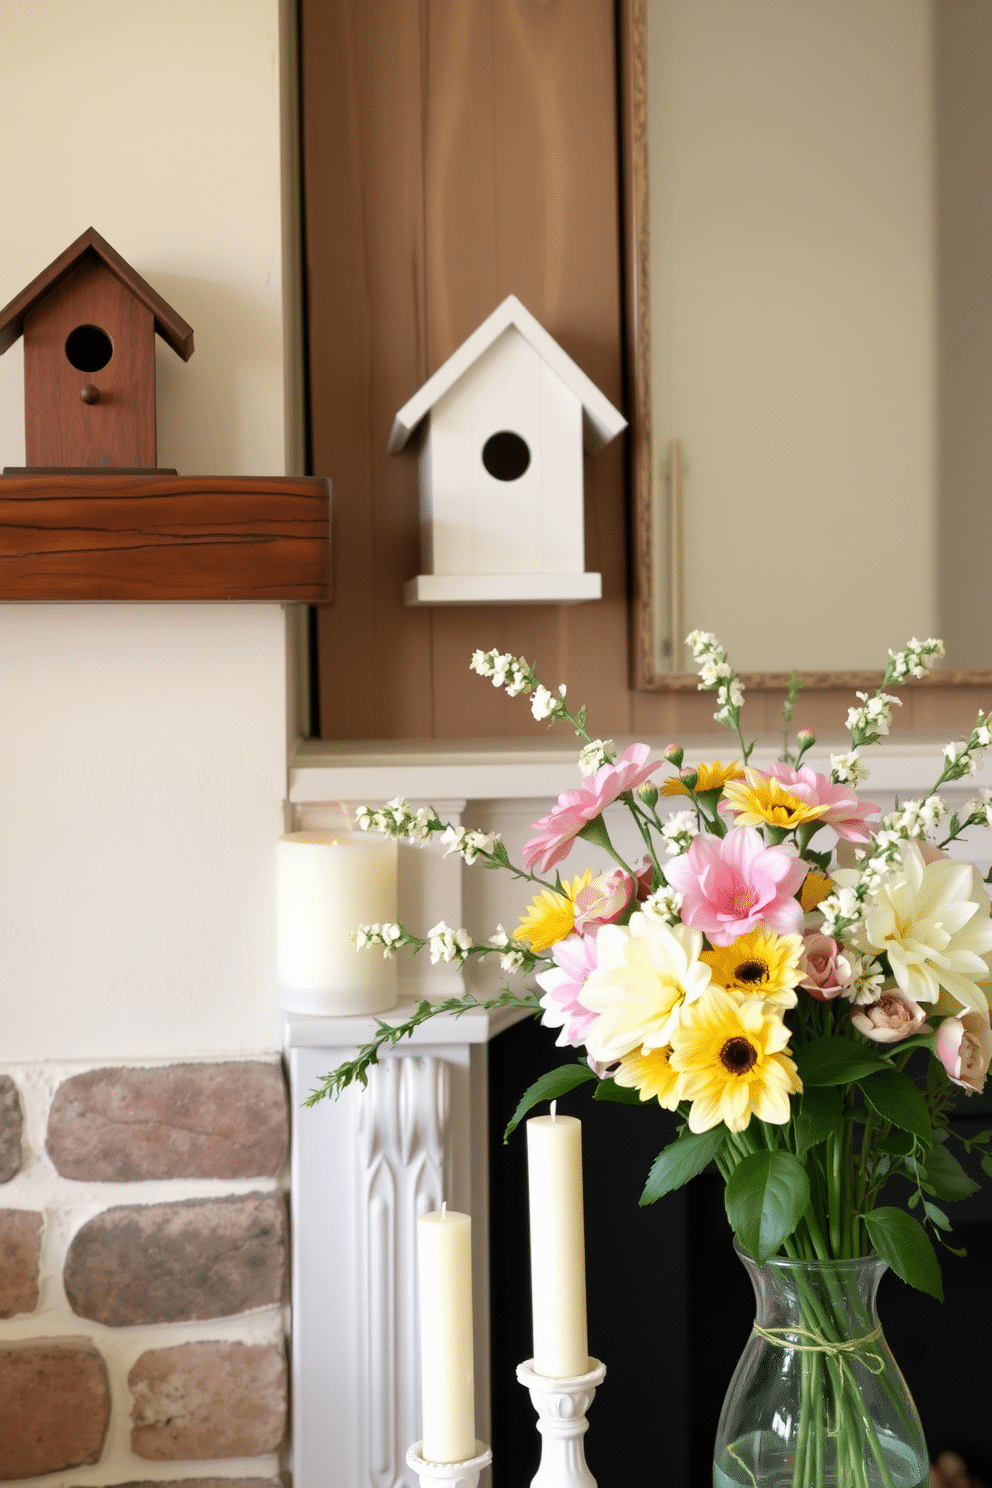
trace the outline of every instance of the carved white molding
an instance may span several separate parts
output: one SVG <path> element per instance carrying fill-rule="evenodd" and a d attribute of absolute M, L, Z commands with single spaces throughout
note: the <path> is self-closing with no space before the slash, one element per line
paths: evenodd
<path fill-rule="evenodd" d="M 387 1059 L 370 1071 L 368 1088 L 356 1107 L 356 1179 L 359 1229 L 359 1332 L 355 1353 L 363 1363 L 360 1420 L 367 1423 L 368 1488 L 417 1488 L 416 1474 L 406 1466 L 406 1451 L 419 1432 L 420 1377 L 416 1301 L 416 1218 L 440 1207 L 445 1198 L 445 1144 L 450 1097 L 448 1064 L 437 1057 L 415 1055 Z"/>
<path fill-rule="evenodd" d="M 417 1488 L 417 1473 L 406 1464 L 406 1452 L 421 1436 L 415 1249 L 416 1217 L 444 1201 L 473 1216 L 473 1292 L 477 1430 L 489 1435 L 487 1040 L 515 1017 L 474 1013 L 461 1018 L 439 1017 L 370 1071 L 368 1089 L 350 1088 L 338 1100 L 303 1109 L 302 1104 L 321 1076 L 351 1056 L 372 1031 L 372 1019 L 287 1016 L 286 1039 L 292 1105 L 296 1113 L 292 1157 L 293 1254 L 293 1488 Z M 410 1005 L 387 1015 L 403 1017 Z"/>

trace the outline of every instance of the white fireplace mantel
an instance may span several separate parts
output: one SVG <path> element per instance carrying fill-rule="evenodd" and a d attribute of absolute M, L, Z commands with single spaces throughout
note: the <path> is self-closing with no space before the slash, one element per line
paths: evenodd
<path fill-rule="evenodd" d="M 418 1488 L 403 1460 L 406 1447 L 420 1437 L 414 1266 L 415 1216 L 444 1200 L 473 1214 L 478 1436 L 488 1432 L 488 1218 L 487 1043 L 519 1013 L 479 1014 L 433 1019 L 371 1070 L 368 1091 L 351 1088 L 338 1100 L 302 1110 L 302 1102 L 321 1076 L 352 1055 L 372 1031 L 372 1019 L 286 1017 L 285 1034 L 295 1117 L 292 1188 L 294 1224 L 294 1469 L 298 1488 Z M 547 811 L 561 790 L 579 784 L 575 750 L 556 738 L 531 747 L 511 740 L 499 749 L 470 745 L 299 745 L 291 767 L 287 822 L 293 828 L 345 825 L 359 804 L 378 804 L 398 795 L 436 805 L 443 819 L 501 833 L 515 862 L 535 818 Z M 440 919 L 470 928 L 478 942 L 501 923 L 511 930 L 530 895 L 527 885 L 448 856 L 437 842 L 426 847 L 400 844 L 400 917 L 420 934 Z M 888 812 L 896 802 L 925 795 L 940 771 L 942 738 L 915 738 L 865 751 L 872 775 L 861 793 Z M 400 964 L 401 1018 L 415 999 L 453 994 L 464 986 L 462 972 L 418 960 Z M 642 849 L 620 812 L 610 814 L 610 829 L 618 848 L 636 858 Z M 974 832 L 958 851 L 972 862 L 987 865 L 992 852 L 989 832 Z M 941 791 L 949 807 L 960 808 L 981 783 L 965 779 Z M 815 748 L 808 762 L 828 771 L 830 753 L 846 746 L 841 736 Z M 711 759 L 720 747 L 712 738 L 686 747 L 687 759 Z M 491 988 L 499 981 L 497 968 L 473 972 L 473 985 Z M 599 860 L 585 843 L 577 869 Z M 776 758 L 768 747 L 754 752 L 754 764 Z"/>
<path fill-rule="evenodd" d="M 510 1011 L 437 1016 L 370 1070 L 367 1089 L 355 1086 L 306 1110 L 302 1103 L 324 1075 L 351 1056 L 374 1032 L 373 1018 L 286 1016 L 285 1039 L 295 1123 L 291 1184 L 294 1242 L 293 1273 L 293 1465 L 296 1488 L 418 1488 L 418 1479 L 405 1462 L 406 1449 L 421 1436 L 415 1240 L 416 1217 L 444 1202 L 473 1218 L 473 1309 L 475 1330 L 476 1433 L 489 1440 L 489 1387 L 487 1043 L 492 1036 L 524 1014 Z M 399 1022 L 414 1010 L 411 1002 L 383 1016 Z"/>

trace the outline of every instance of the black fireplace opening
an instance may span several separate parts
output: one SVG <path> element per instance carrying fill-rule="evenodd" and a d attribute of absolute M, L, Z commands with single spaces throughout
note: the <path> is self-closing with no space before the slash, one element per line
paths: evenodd
<path fill-rule="evenodd" d="M 672 1482 L 691 1488 L 712 1488 L 712 1448 L 723 1397 L 754 1320 L 752 1288 L 736 1256 L 723 1205 L 723 1184 L 714 1169 L 654 1205 L 642 1209 L 637 1202 L 653 1159 L 675 1135 L 675 1117 L 658 1108 L 593 1102 L 588 1084 L 561 1101 L 559 1108 L 582 1119 L 590 1351 L 608 1370 L 590 1411 L 585 1453 L 600 1488 L 629 1488 L 630 1482 Z M 932 1460 L 945 1450 L 959 1453 L 977 1478 L 992 1485 L 992 1416 L 984 1406 L 985 1357 L 992 1343 L 992 1183 L 987 1179 L 974 1197 L 951 1206 L 952 1244 L 968 1251 L 963 1259 L 941 1250 L 945 1297 L 943 1305 L 911 1289 L 887 1272 L 880 1290 L 880 1316 L 890 1345 L 918 1406 Z M 578 1051 L 556 1047 L 551 1033 L 529 1018 L 492 1039 L 489 1052 L 492 1445 L 494 1488 L 528 1488 L 540 1456 L 535 1413 L 514 1369 L 532 1353 L 525 1133 L 520 1127 L 504 1147 L 502 1134 L 524 1090 L 542 1073 L 578 1057 Z M 963 1098 L 953 1124 L 967 1136 L 992 1124 L 992 1089 L 987 1096 Z"/>

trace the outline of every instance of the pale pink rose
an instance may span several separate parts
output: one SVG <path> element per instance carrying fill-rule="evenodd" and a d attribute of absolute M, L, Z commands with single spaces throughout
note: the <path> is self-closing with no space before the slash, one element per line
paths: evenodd
<path fill-rule="evenodd" d="M 882 1043 L 896 1043 L 917 1033 L 924 1026 L 926 1014 L 921 1006 L 895 988 L 883 992 L 875 1002 L 851 1008 L 851 1021 L 855 1028 L 869 1039 Z"/>
<path fill-rule="evenodd" d="M 576 789 L 563 792 L 549 815 L 534 823 L 541 835 L 526 843 L 523 850 L 526 869 L 531 872 L 536 864 L 540 872 L 544 873 L 568 856 L 575 838 L 582 829 L 623 793 L 635 790 L 664 762 L 659 760 L 649 765 L 644 764 L 651 750 L 649 745 L 638 743 L 630 746 L 617 761 L 602 765 L 593 777 Z"/>
<path fill-rule="evenodd" d="M 594 933 L 601 925 L 614 922 L 624 913 L 634 896 L 636 886 L 634 880 L 620 868 L 597 874 L 576 896 L 573 902 L 575 931 L 579 933 Z"/>
<path fill-rule="evenodd" d="M 804 912 L 794 896 L 806 876 L 807 866 L 790 843 L 767 847 L 758 829 L 734 826 L 723 839 L 707 833 L 696 836 L 687 852 L 665 864 L 667 881 L 683 896 L 681 919 L 685 924 L 702 929 L 713 945 L 724 945 L 764 923 L 780 934 L 800 934 L 803 928 Z"/>
<path fill-rule="evenodd" d="M 555 1046 L 582 1047 L 585 1043 L 587 1033 L 599 1015 L 580 1005 L 577 999 L 588 976 L 599 965 L 595 935 L 573 934 L 553 945 L 552 952 L 556 967 L 538 974 L 535 979 L 545 993 L 540 1002 L 544 1012 L 541 1020 L 542 1026 L 561 1028 Z"/>
<path fill-rule="evenodd" d="M 937 1031 L 935 1045 L 937 1055 L 952 1082 L 971 1093 L 979 1093 L 983 1091 L 992 1055 L 992 1033 L 987 1019 L 978 1013 L 969 1012 L 957 1017 L 944 1018 Z"/>
<path fill-rule="evenodd" d="M 828 810 L 818 818 L 820 823 L 832 826 L 838 837 L 858 844 L 868 844 L 871 835 L 864 819 L 879 815 L 880 807 L 872 803 L 861 801 L 851 786 L 833 783 L 824 775 L 807 766 L 802 766 L 797 770 L 783 762 L 772 762 L 762 773 L 778 780 L 782 787 L 795 797 L 811 807 L 827 804 Z M 736 809 L 729 801 L 722 801 L 719 809 L 726 814 Z"/>
<path fill-rule="evenodd" d="M 843 953 L 841 945 L 833 938 L 815 931 L 807 931 L 803 937 L 803 959 L 801 965 L 803 976 L 800 985 L 817 1000 L 824 1001 L 832 1000 L 852 984 L 854 972 L 851 962 Z"/>

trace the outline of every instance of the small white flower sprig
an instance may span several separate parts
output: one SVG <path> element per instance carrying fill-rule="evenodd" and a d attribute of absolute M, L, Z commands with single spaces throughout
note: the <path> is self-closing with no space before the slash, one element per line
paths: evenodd
<path fill-rule="evenodd" d="M 948 810 L 938 792 L 941 786 L 974 774 L 982 766 L 984 754 L 992 745 L 992 714 L 979 711 L 969 739 L 947 744 L 943 750 L 944 762 L 940 775 L 926 798 L 897 803 L 897 809 L 883 818 L 868 848 L 857 852 L 858 877 L 817 906 L 823 916 L 825 932 L 837 939 L 861 921 L 866 903 L 875 894 L 885 877 L 899 865 L 902 846 L 908 840 L 933 841 Z M 923 677 L 934 660 L 944 652 L 943 642 L 931 639 L 924 643 L 912 640 L 904 653 L 891 653 L 886 679 L 891 671 L 899 677 Z M 856 744 L 871 744 L 888 731 L 890 712 L 886 705 L 899 700 L 888 698 L 880 689 L 873 699 L 859 693 L 867 708 L 851 711 L 848 719 L 857 714 L 856 728 L 867 730 L 859 739 L 851 729 Z M 943 850 L 972 826 L 992 826 L 992 791 L 983 788 L 978 798 L 967 802 L 963 815 L 956 812 L 950 816 L 947 833 L 935 845 Z M 855 749 L 849 758 L 859 773 L 863 774 Z M 839 780 L 835 757 L 834 782 Z M 877 702 L 881 705 L 873 711 L 870 704 Z M 992 869 L 985 881 L 992 882 Z"/>
<path fill-rule="evenodd" d="M 902 700 L 885 692 L 885 687 L 913 679 L 925 678 L 936 662 L 945 653 L 944 642 L 932 637 L 922 642 L 913 637 L 902 652 L 888 651 L 889 658 L 881 685 L 874 694 L 858 692 L 862 707 L 849 709 L 846 725 L 851 734 L 852 748 L 847 754 L 831 755 L 832 779 L 835 784 L 849 784 L 856 787 L 869 773 L 860 762 L 859 749 L 872 745 L 889 734 L 892 720 L 892 707 L 902 706 Z"/>
<path fill-rule="evenodd" d="M 463 928 L 455 929 L 442 920 L 428 931 L 426 937 L 417 937 L 401 923 L 360 925 L 349 937 L 359 951 L 381 947 L 385 958 L 392 959 L 400 949 L 408 949 L 412 956 L 427 948 L 431 961 L 435 965 L 441 963 L 463 965 L 472 955 L 481 958 L 499 952 L 501 969 L 506 972 L 530 972 L 546 962 L 547 958 L 534 953 L 524 946 L 514 946 L 502 925 L 497 927 L 497 931 L 485 944 L 474 944 L 470 932 Z"/>
<path fill-rule="evenodd" d="M 507 870 L 515 876 L 546 885 L 544 880 L 515 867 L 510 861 L 499 834 L 489 834 L 444 822 L 432 806 L 414 808 L 405 798 L 396 797 L 381 808 L 373 808 L 363 805 L 356 808 L 355 822 L 362 831 L 376 831 L 390 837 L 420 844 L 432 841 L 439 833 L 442 845 L 446 846 L 445 857 L 455 853 L 469 866 L 479 861 L 487 868 Z"/>
<path fill-rule="evenodd" d="M 740 729 L 740 717 L 744 699 L 744 687 L 729 661 L 728 654 L 713 633 L 694 630 L 686 638 L 700 674 L 698 690 L 717 690 L 718 707 L 713 716 L 715 720 L 737 733 L 746 765 L 755 743 L 746 744 Z"/>
<path fill-rule="evenodd" d="M 541 683 L 533 666 L 523 657 L 514 657 L 509 653 L 500 653 L 496 650 L 484 651 L 477 649 L 472 656 L 469 669 L 491 680 L 493 687 L 504 687 L 508 696 L 530 695 L 532 716 L 539 721 L 547 720 L 550 725 L 560 722 L 570 723 L 578 736 L 600 746 L 611 741 L 590 741 L 586 728 L 587 711 L 585 705 L 574 715 L 565 703 L 566 685 L 560 684 L 556 695 Z"/>

